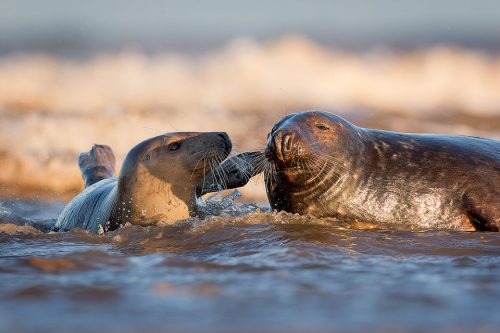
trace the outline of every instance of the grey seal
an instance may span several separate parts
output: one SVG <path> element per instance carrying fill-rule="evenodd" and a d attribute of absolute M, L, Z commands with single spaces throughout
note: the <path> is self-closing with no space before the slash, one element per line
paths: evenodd
<path fill-rule="evenodd" d="M 307 111 L 288 115 L 280 120 L 269 133 L 265 150 L 244 153 L 229 159 L 219 166 L 229 175 L 228 188 L 236 187 L 246 183 L 250 177 L 264 171 L 267 195 L 272 209 L 321 217 L 333 217 L 353 222 L 362 222 L 382 224 L 396 224 L 402 228 L 473 230 L 499 231 L 500 225 L 500 140 L 469 136 L 401 133 L 358 127 L 335 114 L 319 111 Z"/>
<path fill-rule="evenodd" d="M 139 143 L 127 153 L 118 177 L 114 176 L 115 157 L 108 146 L 96 145 L 88 152 L 80 155 L 79 162 L 86 188 L 65 206 L 56 223 L 56 229 L 63 231 L 80 228 L 96 233 L 100 230 L 114 230 L 126 222 L 142 225 L 154 224 L 160 221 L 167 223 L 184 219 L 197 214 L 197 194 L 206 174 L 228 156 L 233 145 L 226 133 L 220 132 L 201 133 L 197 132 L 177 132 L 158 136 Z"/>

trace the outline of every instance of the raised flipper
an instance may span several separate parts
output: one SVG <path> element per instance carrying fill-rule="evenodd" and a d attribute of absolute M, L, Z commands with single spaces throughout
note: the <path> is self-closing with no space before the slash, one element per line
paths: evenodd
<path fill-rule="evenodd" d="M 263 152 L 259 151 L 254 151 L 252 152 L 247 152 L 236 155 L 223 162 L 203 179 L 198 188 L 198 194 L 201 195 L 226 189 L 232 189 L 246 185 L 251 178 L 263 171 L 263 164 L 265 157 Z"/>
<path fill-rule="evenodd" d="M 115 172 L 115 157 L 111 148 L 106 145 L 99 145 L 95 144 L 88 152 L 81 153 L 78 160 L 83 179 L 86 187 L 88 187 L 101 180 L 108 178 L 113 177 Z"/>

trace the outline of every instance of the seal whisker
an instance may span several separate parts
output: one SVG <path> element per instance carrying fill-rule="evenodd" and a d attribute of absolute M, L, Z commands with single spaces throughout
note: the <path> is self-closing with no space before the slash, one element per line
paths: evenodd
<path fill-rule="evenodd" d="M 257 162 L 255 167 L 256 169 L 256 171 L 259 177 L 262 175 L 266 176 L 266 171 L 269 175 L 270 169 L 271 169 L 273 165 L 264 157 L 263 157 L 258 161 Z"/>
<path fill-rule="evenodd" d="M 257 159 L 257 157 L 254 161 L 253 166 L 252 166 L 254 171 L 253 174 L 254 179 L 257 181 L 263 177 L 265 177 L 266 170 L 268 167 L 269 162 L 265 159 Z M 252 177 L 252 175 L 249 176 Z"/>
<path fill-rule="evenodd" d="M 245 177 L 245 180 L 248 180 L 251 176 L 251 172 L 248 170 L 252 168 L 252 165 L 247 161 L 240 157 L 236 155 L 232 160 L 239 172 L 240 171 L 241 172 L 243 177 Z"/>
<path fill-rule="evenodd" d="M 311 154 L 312 157 L 314 157 L 314 159 L 318 160 L 318 159 L 326 161 L 332 164 L 332 166 L 341 170 L 342 171 L 349 171 L 350 168 L 345 166 L 342 162 L 342 164 L 340 163 L 341 161 L 335 158 L 330 156 L 317 153 Z"/>
<path fill-rule="evenodd" d="M 229 178 L 228 173 L 224 168 L 219 168 L 222 170 L 220 171 L 224 179 L 225 183 L 225 187 L 227 188 L 230 182 Z M 223 163 L 224 159 L 222 155 L 220 153 L 218 157 L 217 167 L 221 165 Z"/>
<path fill-rule="evenodd" d="M 204 160 L 203 169 L 203 175 L 202 190 L 205 186 L 206 180 L 206 163 Z"/>
<path fill-rule="evenodd" d="M 228 186 L 229 178 L 228 180 L 227 173 L 223 171 L 225 170 L 222 168 L 218 168 L 218 167 L 222 161 L 222 160 L 218 155 L 214 160 L 214 169 L 216 169 L 218 173 L 221 180 L 222 185 L 225 190 Z"/>
<path fill-rule="evenodd" d="M 200 162 L 201 161 L 203 160 L 204 162 L 206 155 L 209 153 L 207 152 L 203 152 L 205 153 L 201 156 L 200 160 L 199 158 L 198 160 L 194 166 L 193 170 L 192 171 L 189 179 L 191 180 Z M 192 156 L 196 154 L 196 153 L 192 155 Z"/>
<path fill-rule="evenodd" d="M 213 161 L 211 160 L 207 160 L 207 161 L 209 165 L 210 173 L 211 177 L 214 181 L 217 186 L 217 190 L 221 189 L 220 188 L 221 185 L 222 187 L 221 181 L 218 174 L 217 175 L 217 171 L 213 166 Z"/>
<path fill-rule="evenodd" d="M 322 201 L 328 204 L 328 201 L 335 197 L 340 188 L 339 184 L 342 184 L 349 177 L 349 173 L 342 170 L 342 174 L 337 170 L 334 170 L 340 168 L 336 165 L 332 169 L 333 175 L 325 178 L 322 184 L 324 193 L 329 193 L 326 195 L 324 195 Z M 336 209 L 340 209 L 340 206 L 343 207 L 343 210 L 348 211 L 352 214 L 354 214 L 360 218 L 365 221 L 370 221 L 366 217 L 366 212 L 359 207 L 355 205 L 347 204 L 342 204 Z"/>
<path fill-rule="evenodd" d="M 210 174 L 210 176 L 213 181 L 217 187 L 217 190 L 219 190 L 219 188 L 220 184 L 214 169 L 210 160 L 206 160 L 206 161 L 208 165 L 208 170 Z"/>
<path fill-rule="evenodd" d="M 221 161 L 219 157 L 220 156 L 216 156 L 211 160 L 211 164 L 214 171 L 215 171 L 219 178 L 222 188 L 227 188 L 227 176 L 223 169 L 224 168 L 220 168 L 216 167 L 220 164 Z"/>

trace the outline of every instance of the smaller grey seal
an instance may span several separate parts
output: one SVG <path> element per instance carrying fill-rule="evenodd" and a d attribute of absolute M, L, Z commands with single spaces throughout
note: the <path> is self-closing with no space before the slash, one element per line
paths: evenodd
<path fill-rule="evenodd" d="M 196 132 L 169 133 L 146 140 L 138 144 L 129 151 L 124 161 L 118 178 L 113 176 L 115 159 L 109 146 L 96 145 L 88 152 L 80 155 L 79 162 L 86 188 L 64 207 L 56 223 L 56 228 L 61 231 L 67 231 L 76 228 L 86 229 L 97 234 L 98 230 L 112 230 L 127 222 L 134 224 L 147 225 L 163 222 L 174 222 L 197 214 L 197 193 L 203 185 L 204 176 L 229 155 L 232 145 L 227 133 L 219 132 L 200 133 Z"/>

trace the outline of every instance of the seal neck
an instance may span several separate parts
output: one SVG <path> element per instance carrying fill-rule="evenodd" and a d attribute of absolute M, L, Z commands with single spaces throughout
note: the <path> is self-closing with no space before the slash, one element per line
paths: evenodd
<path fill-rule="evenodd" d="M 120 175 L 118 182 L 118 192 L 117 209 L 123 223 L 129 222 L 133 224 L 148 225 L 156 224 L 160 222 L 172 223 L 184 219 L 189 218 L 194 212 L 196 207 L 194 190 L 190 184 L 184 184 L 187 186 L 181 186 L 164 181 L 153 176 L 144 168 L 140 168 L 137 172 L 132 175 Z"/>

